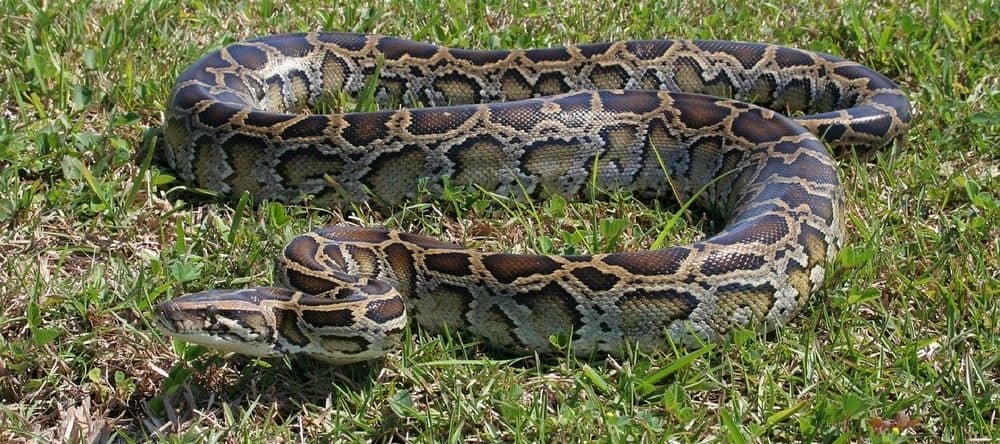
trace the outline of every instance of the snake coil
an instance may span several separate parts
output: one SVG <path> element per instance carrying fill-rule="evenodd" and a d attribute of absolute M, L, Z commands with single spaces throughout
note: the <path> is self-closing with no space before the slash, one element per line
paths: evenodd
<path fill-rule="evenodd" d="M 843 242 L 843 193 L 836 167 L 821 139 L 836 145 L 881 145 L 904 134 L 910 118 L 908 100 L 891 80 L 856 63 L 828 55 L 766 44 L 719 41 L 654 40 L 580 45 L 534 50 L 482 51 L 447 48 L 395 38 L 345 33 L 313 33 L 270 36 L 229 45 L 198 60 L 179 77 L 166 111 L 164 158 L 185 182 L 232 196 L 248 191 L 254 198 L 335 206 L 367 199 L 390 207 L 411 198 L 420 183 L 440 194 L 443 179 L 512 196 L 581 195 L 592 179 L 603 189 L 624 189 L 641 198 L 689 198 L 727 222 L 721 232 L 696 243 L 659 250 L 573 256 L 488 253 L 393 230 L 334 226 L 297 237 L 280 253 L 278 275 L 283 286 L 197 292 L 157 306 L 160 327 L 175 337 L 225 350 L 260 356 L 300 353 L 337 364 L 379 357 L 395 346 L 408 316 L 431 332 L 446 328 L 471 333 L 493 347 L 515 352 L 552 352 L 551 335 L 568 337 L 575 353 L 620 353 L 627 342 L 646 348 L 664 348 L 669 340 L 689 344 L 722 338 L 735 328 L 757 325 L 766 329 L 787 322 L 823 282 L 826 266 Z M 311 114 L 305 111 L 372 88 L 383 107 L 412 106 L 377 112 Z"/>

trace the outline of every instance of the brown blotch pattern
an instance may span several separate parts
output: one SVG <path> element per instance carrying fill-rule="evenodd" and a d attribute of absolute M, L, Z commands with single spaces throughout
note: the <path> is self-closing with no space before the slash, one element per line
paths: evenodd
<path fill-rule="evenodd" d="M 605 291 L 611 289 L 620 281 L 619 277 L 611 273 L 602 271 L 595 267 L 582 267 L 573 269 L 571 274 L 579 280 L 583 284 L 590 289 L 598 291 Z"/>
<path fill-rule="evenodd" d="M 331 280 L 324 276 L 314 276 L 305 274 L 293 269 L 286 269 L 285 273 L 287 280 L 287 284 L 293 288 L 302 292 L 312 294 L 322 294 L 339 287 L 343 284 Z"/>
<path fill-rule="evenodd" d="M 305 346 L 310 342 L 307 336 L 303 333 L 298 325 L 298 321 L 299 317 L 297 311 L 285 309 L 275 307 L 273 310 L 277 326 L 277 330 L 292 344 L 300 346 Z"/>
<path fill-rule="evenodd" d="M 382 323 L 401 317 L 405 314 L 405 307 L 401 298 L 395 297 L 390 299 L 376 300 L 368 303 L 366 307 L 365 316 L 375 322 Z"/>
<path fill-rule="evenodd" d="M 404 297 L 410 297 L 414 291 L 415 281 L 417 276 L 413 261 L 414 259 L 412 253 L 403 245 L 396 243 L 384 248 L 387 260 L 397 280 L 395 285 L 398 292 Z"/>
<path fill-rule="evenodd" d="M 323 265 L 314 259 L 321 245 L 309 235 L 296 237 L 283 248 L 283 256 L 289 261 L 299 265 L 302 265 L 311 270 L 321 272 L 327 268 Z"/>
<path fill-rule="evenodd" d="M 429 270 L 456 276 L 467 276 L 470 272 L 470 259 L 468 254 L 463 252 L 455 252 L 453 253 L 430 253 L 425 256 L 425 263 Z"/>
<path fill-rule="evenodd" d="M 621 267 L 630 273 L 640 275 L 667 275 L 676 273 L 683 262 L 690 254 L 686 248 L 676 247 L 668 249 L 653 251 L 644 251 L 628 253 L 618 253 L 605 256 L 601 261 L 607 264 Z"/>
<path fill-rule="evenodd" d="M 491 254 L 483 256 L 483 264 L 500 283 L 510 283 L 520 277 L 524 277 L 538 274 L 545 275 L 550 274 L 560 268 L 560 265 L 552 259 L 546 256 L 528 255 L 502 254 Z"/>
<path fill-rule="evenodd" d="M 305 308 L 301 312 L 302 319 L 309 324 L 317 328 L 328 327 L 348 327 L 354 324 L 354 319 L 352 310 L 348 308 L 338 309 Z"/>

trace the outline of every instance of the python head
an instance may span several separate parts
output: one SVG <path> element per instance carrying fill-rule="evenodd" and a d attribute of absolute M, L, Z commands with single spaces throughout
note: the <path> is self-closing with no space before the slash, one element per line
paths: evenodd
<path fill-rule="evenodd" d="M 292 290 L 270 287 L 243 289 L 220 289 L 188 294 L 156 306 L 156 319 L 162 330 L 174 338 L 222 351 L 260 357 L 273 357 L 298 354 L 339 365 L 374 359 L 397 347 L 406 321 L 405 307 L 402 298 L 391 286 L 374 281 L 346 286 L 335 297 L 320 297 Z"/>

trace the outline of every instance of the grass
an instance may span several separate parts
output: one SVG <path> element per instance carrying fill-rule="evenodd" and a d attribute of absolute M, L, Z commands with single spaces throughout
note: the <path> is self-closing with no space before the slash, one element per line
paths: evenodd
<path fill-rule="evenodd" d="M 213 2 L 0 0 L 0 307 L 0 441 L 100 440 L 139 441 L 579 441 L 927 441 L 986 442 L 1000 439 L 1000 303 L 1000 169 L 1000 36 L 1000 5 L 991 1 L 906 1 L 883 5 L 857 0 L 839 2 L 639 1 L 595 11 L 591 2 L 428 2 L 239 2 L 219 7 Z M 710 349 L 628 353 L 624 359 L 501 357 L 483 353 L 471 338 L 428 335 L 413 328 L 403 350 L 378 363 L 333 369 L 307 360 L 255 360 L 222 356 L 164 338 L 151 327 L 151 305 L 190 290 L 270 282 L 272 257 L 296 233 L 340 221 L 404 228 L 485 248 L 505 251 L 584 252 L 647 248 L 673 214 L 617 197 L 591 205 L 553 201 L 513 207 L 461 189 L 432 204 L 417 204 L 383 215 L 266 204 L 257 208 L 192 197 L 164 171 L 141 163 L 174 79 L 186 65 L 211 48 L 250 36 L 314 29 L 377 32 L 463 47 L 510 48 L 663 36 L 767 41 L 838 54 L 882 71 L 905 87 L 915 107 L 915 120 L 904 142 L 873 152 L 839 154 L 847 196 L 849 241 L 826 285 L 790 327 L 763 338 L 748 332 Z M 690 240 L 702 222 L 685 216 L 667 241 Z"/>

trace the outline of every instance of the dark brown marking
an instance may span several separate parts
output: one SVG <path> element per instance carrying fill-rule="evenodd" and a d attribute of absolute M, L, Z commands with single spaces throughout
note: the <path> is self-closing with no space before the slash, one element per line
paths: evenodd
<path fill-rule="evenodd" d="M 286 35 L 279 39 L 270 41 L 269 45 L 277 49 L 282 54 L 289 57 L 303 57 L 308 55 L 314 48 L 312 44 L 307 41 L 304 35 Z"/>
<path fill-rule="evenodd" d="M 832 124 L 824 124 L 819 126 L 819 134 L 824 140 L 831 141 L 839 140 L 847 132 L 848 126 L 843 123 L 834 123 Z"/>
<path fill-rule="evenodd" d="M 624 294 L 619 301 L 619 306 L 629 303 L 648 306 L 645 311 L 650 319 L 655 319 L 665 325 L 676 319 L 687 319 L 700 302 L 692 293 L 670 289 L 651 291 L 638 289 Z M 664 310 L 655 307 L 656 304 L 668 304 L 672 309 L 672 316 L 664 316 Z"/>
<path fill-rule="evenodd" d="M 767 244 L 772 244 L 780 240 L 789 234 L 789 228 L 785 218 L 773 215 L 768 215 L 741 224 L 732 228 L 733 231 L 712 238 L 712 243 L 729 244 L 740 244 L 756 242 Z"/>
<path fill-rule="evenodd" d="M 524 56 L 528 59 L 534 62 L 559 61 L 570 59 L 570 55 L 564 47 L 551 47 L 553 48 L 534 49 L 525 51 Z"/>
<path fill-rule="evenodd" d="M 774 74 L 767 73 L 763 73 L 756 78 L 754 82 L 754 87 L 749 97 L 741 97 L 742 100 L 746 100 L 758 105 L 765 106 L 769 106 L 774 100 L 778 82 Z"/>
<path fill-rule="evenodd" d="M 425 259 L 426 266 L 431 270 L 455 276 L 470 276 L 470 270 L 469 268 L 470 264 L 468 254 L 456 252 L 454 253 L 438 253 L 428 254 Z"/>
<path fill-rule="evenodd" d="M 709 52 L 722 52 L 734 56 L 741 64 L 746 69 L 751 69 L 761 60 L 768 45 L 761 44 L 724 41 L 695 41 L 694 45 L 699 48 Z"/>
<path fill-rule="evenodd" d="M 847 65 L 839 66 L 833 70 L 835 74 L 845 77 L 850 80 L 865 78 L 869 79 L 871 81 L 876 79 L 876 77 L 884 77 L 861 65 L 852 63 Z M 881 84 L 873 87 L 870 83 L 867 87 L 871 88 L 894 88 L 896 85 L 880 85 L 884 82 L 876 82 Z"/>
<path fill-rule="evenodd" d="M 378 300 L 369 302 L 366 308 L 365 316 L 373 321 L 377 323 L 383 323 L 400 317 L 405 314 L 405 305 L 400 297 L 396 297 L 386 300 Z"/>
<path fill-rule="evenodd" d="M 601 99 L 604 109 L 614 113 L 625 112 L 641 114 L 648 113 L 657 110 L 662 104 L 656 92 L 647 91 L 633 91 L 615 92 L 602 90 L 599 95 Z"/>
<path fill-rule="evenodd" d="M 818 53 L 814 53 L 824 60 L 835 63 L 843 62 L 844 60 L 843 58 L 835 56 L 830 54 L 817 52 Z"/>
<path fill-rule="evenodd" d="M 232 104 L 220 102 L 215 102 L 197 114 L 198 120 L 207 126 L 215 127 L 227 125 L 230 119 L 239 112 L 241 108 Z"/>
<path fill-rule="evenodd" d="M 342 131 L 342 137 L 354 146 L 364 146 L 368 145 L 384 136 L 388 131 L 385 125 L 390 113 L 386 112 L 373 112 L 371 113 L 350 113 L 343 115 L 344 121 L 348 124 Z"/>
<path fill-rule="evenodd" d="M 474 77 L 455 72 L 452 72 L 435 77 L 433 81 L 433 87 L 444 96 L 444 102 L 440 105 L 454 105 L 480 103 L 483 102 L 482 87 Z"/>
<path fill-rule="evenodd" d="M 259 111 L 251 111 L 244 120 L 244 123 L 248 125 L 264 128 L 269 128 L 287 121 L 296 117 L 296 115 L 290 114 L 278 113 Z"/>
<path fill-rule="evenodd" d="M 257 98 L 257 93 L 253 92 L 249 89 L 242 76 L 232 73 L 225 73 L 223 76 L 223 82 L 225 86 L 234 92 L 250 97 Z"/>
<path fill-rule="evenodd" d="M 771 284 L 766 283 L 759 285 L 733 283 L 725 285 L 719 287 L 718 291 L 719 297 L 717 302 L 721 309 L 720 314 L 728 314 L 740 308 L 749 308 L 755 317 L 759 318 L 765 316 L 775 301 L 774 297 L 776 290 Z M 793 304 L 792 310 L 798 309 Z"/>
<path fill-rule="evenodd" d="M 340 269 L 345 269 L 346 265 L 346 262 L 342 254 L 338 244 L 330 243 L 323 246 L 323 254 L 330 259 L 329 260 L 327 265 L 336 267 Z"/>
<path fill-rule="evenodd" d="M 348 244 L 345 245 L 346 255 L 350 257 L 357 262 L 359 268 L 358 272 L 362 275 L 367 276 L 373 276 L 379 274 L 381 265 L 378 256 L 372 247 Z"/>
<path fill-rule="evenodd" d="M 583 267 L 572 270 L 571 274 L 577 278 L 582 283 L 590 289 L 598 291 L 603 291 L 611 289 L 614 285 L 618 283 L 620 279 L 616 276 L 609 273 L 605 273 L 594 267 Z"/>
<path fill-rule="evenodd" d="M 277 326 L 277 330 L 292 344 L 300 346 L 304 346 L 308 344 L 309 340 L 301 330 L 298 325 L 298 318 L 297 313 L 293 310 L 284 309 L 276 307 L 273 310 Z"/>
<path fill-rule="evenodd" d="M 331 309 L 309 308 L 303 308 L 302 313 L 303 320 L 314 327 L 350 327 L 355 323 L 351 309 Z"/>
<path fill-rule="evenodd" d="M 392 286 L 385 282 L 375 279 L 371 279 L 356 287 L 358 294 L 373 295 L 385 295 L 390 294 L 394 290 Z"/>
<path fill-rule="evenodd" d="M 318 41 L 326 43 L 330 43 L 343 48 L 349 51 L 358 51 L 364 48 L 368 38 L 366 34 L 350 33 L 320 33 L 316 35 Z"/>
<path fill-rule="evenodd" d="M 225 49 L 229 54 L 238 64 L 253 70 L 259 70 L 265 67 L 268 61 L 267 54 L 261 49 L 254 46 L 239 44 L 238 43 L 229 46 Z"/>
<path fill-rule="evenodd" d="M 201 102 L 210 98 L 209 92 L 207 88 L 201 85 L 194 84 L 192 85 L 188 85 L 177 90 L 174 94 L 172 104 L 173 108 L 181 110 L 189 110 Z"/>
<path fill-rule="evenodd" d="M 438 47 L 434 45 L 402 39 L 390 37 L 382 37 L 376 45 L 379 50 L 383 52 L 387 60 L 395 60 L 400 59 L 405 56 L 421 59 L 427 59 L 433 56 L 438 51 Z"/>
<path fill-rule="evenodd" d="M 866 133 L 875 136 L 879 136 L 887 133 L 893 122 L 891 117 L 883 111 L 870 106 L 860 106 L 847 110 L 852 120 L 851 127 L 855 132 Z"/>
<path fill-rule="evenodd" d="M 225 141 L 223 145 L 229 165 L 233 168 L 233 173 L 228 176 L 225 181 L 232 189 L 231 197 L 235 199 L 245 191 L 249 193 L 257 199 L 261 197 L 257 194 L 260 188 L 259 178 L 254 174 L 254 170 L 263 154 L 267 143 L 263 138 L 242 134 L 235 134 Z M 212 157 L 200 157 L 206 161 Z M 208 168 L 215 168 L 214 164 Z"/>
<path fill-rule="evenodd" d="M 353 241 L 371 243 L 380 243 L 389 239 L 388 230 L 380 228 L 367 228 L 339 226 L 335 226 L 317 230 L 316 233 L 328 239 L 332 240 Z"/>
<path fill-rule="evenodd" d="M 341 286 L 341 283 L 315 276 L 304 274 L 293 269 L 285 268 L 285 275 L 287 279 L 287 284 L 293 288 L 302 292 L 312 294 L 322 294 Z"/>
<path fill-rule="evenodd" d="M 797 242 L 801 245 L 805 247 L 805 251 L 808 257 L 806 267 L 810 268 L 818 265 L 822 265 L 826 260 L 828 244 L 823 233 L 808 225 L 803 225 Z"/>
<path fill-rule="evenodd" d="M 559 98 L 555 102 L 563 112 L 563 116 L 568 117 L 573 115 L 573 113 L 585 112 L 589 112 L 591 108 L 591 103 L 592 97 L 590 93 L 580 93 Z"/>
<path fill-rule="evenodd" d="M 754 270 L 759 269 L 766 264 L 765 258 L 761 255 L 755 254 L 738 253 L 731 251 L 727 251 L 723 250 L 710 253 L 704 262 L 700 265 L 699 269 L 705 276 L 713 276 L 720 275 L 740 270 Z"/>
<path fill-rule="evenodd" d="M 811 82 L 807 79 L 790 79 L 785 85 L 781 95 L 775 98 L 771 108 L 789 115 L 799 112 L 811 112 L 810 105 L 812 100 L 812 96 L 811 92 L 813 89 Z"/>
<path fill-rule="evenodd" d="M 406 233 L 398 233 L 399 239 L 405 242 L 407 242 L 426 249 L 464 249 L 463 246 L 439 240 L 434 238 L 423 236 Z"/>
<path fill-rule="evenodd" d="M 498 140 L 490 134 L 481 134 L 472 136 L 458 144 L 454 145 L 448 152 L 448 157 L 453 160 L 455 169 L 452 178 L 457 183 L 463 185 L 478 185 L 488 189 L 496 189 L 501 185 L 502 179 L 499 172 L 495 169 L 483 169 L 480 164 L 484 163 L 495 166 L 503 165 L 508 155 L 504 151 L 506 144 Z"/>
<path fill-rule="evenodd" d="M 781 68 L 787 68 L 797 66 L 808 66 L 814 64 L 814 60 L 806 53 L 799 50 L 788 48 L 779 47 L 775 53 L 775 60 Z"/>
<path fill-rule="evenodd" d="M 322 115 L 309 115 L 288 127 L 282 132 L 281 137 L 285 139 L 306 138 L 310 138 L 322 136 L 325 129 L 329 128 L 329 117 Z"/>
<path fill-rule="evenodd" d="M 416 109 L 411 111 L 411 123 L 408 129 L 412 133 L 416 135 L 431 135 L 441 133 L 448 130 L 459 127 L 469 119 L 475 112 L 478 107 L 472 106 L 456 106 L 452 107 L 445 107 Z"/>
<path fill-rule="evenodd" d="M 218 69 L 230 67 L 231 63 L 223 59 L 221 51 L 215 51 L 196 62 L 182 73 L 177 82 L 178 84 L 191 80 L 196 80 L 211 85 L 215 84 L 216 75 L 208 70 L 211 68 L 216 68 Z"/>
<path fill-rule="evenodd" d="M 500 283 L 511 283 L 519 277 L 524 277 L 536 274 L 550 274 L 560 268 L 560 265 L 549 257 L 537 255 L 499 254 L 490 254 L 484 256 L 483 261 L 484 265 L 494 276 Z"/>
<path fill-rule="evenodd" d="M 394 243 L 382 249 L 384 250 L 388 263 L 398 280 L 397 285 L 397 289 L 403 297 L 410 297 L 416 284 L 416 272 L 413 263 L 413 258 L 411 252 L 404 246 L 398 243 Z"/>
<path fill-rule="evenodd" d="M 632 41 L 626 43 L 626 49 L 634 56 L 641 60 L 651 60 L 662 56 L 675 42 L 671 40 L 646 40 L 642 41 Z"/>
<path fill-rule="evenodd" d="M 283 301 L 290 301 L 295 293 L 288 289 L 272 287 L 258 287 L 253 289 L 254 295 L 249 297 L 248 300 L 256 304 L 262 300 Z"/>
<path fill-rule="evenodd" d="M 500 82 L 504 87 L 502 93 L 504 94 L 507 101 L 520 100 L 526 99 L 532 96 L 531 86 L 520 72 L 514 69 L 508 69 L 502 74 Z"/>
<path fill-rule="evenodd" d="M 301 294 L 297 301 L 298 305 L 305 307 L 320 307 L 321 309 L 330 307 L 334 305 L 338 306 L 344 303 L 352 303 L 362 300 L 364 296 L 358 294 L 354 285 L 345 285 L 340 288 L 347 291 L 338 291 L 336 297 L 319 296 L 308 294 Z"/>
<path fill-rule="evenodd" d="M 610 48 L 612 44 L 610 43 L 598 43 L 594 44 L 586 44 L 578 45 L 577 47 L 583 57 L 591 58 L 597 55 L 603 54 L 607 52 Z"/>
<path fill-rule="evenodd" d="M 316 261 L 315 256 L 320 246 L 311 236 L 303 235 L 295 238 L 287 244 L 283 251 L 284 256 L 290 262 L 302 265 L 311 270 L 321 272 L 327 270 L 324 265 Z"/>
<path fill-rule="evenodd" d="M 726 107 L 718 105 L 714 99 L 704 96 L 698 95 L 678 94 L 673 96 L 675 107 L 681 112 L 680 118 L 683 123 L 690 128 L 697 129 L 719 124 L 730 115 L 731 110 Z"/>
<path fill-rule="evenodd" d="M 620 266 L 630 273 L 641 275 L 656 275 L 676 273 L 680 265 L 689 256 L 689 251 L 681 246 L 667 249 L 652 251 L 644 251 L 624 253 L 615 253 L 604 257 L 602 261 L 610 265 Z"/>
<path fill-rule="evenodd" d="M 507 102 L 490 104 L 490 110 L 494 121 L 500 124 L 509 126 L 520 129 L 530 128 L 536 125 L 542 120 L 546 118 L 544 114 L 540 111 L 543 102 L 539 100 L 527 100 L 511 103 Z"/>
<path fill-rule="evenodd" d="M 455 48 L 449 50 L 450 54 L 457 59 L 471 62 L 478 65 L 484 65 L 498 62 L 508 57 L 510 53 L 509 51 L 495 50 L 497 51 L 483 50 L 472 50 Z"/>
<path fill-rule="evenodd" d="M 904 122 L 908 122 L 910 120 L 911 116 L 910 104 L 907 98 L 900 92 L 896 91 L 897 92 L 883 93 L 878 93 L 872 98 L 872 102 L 882 104 L 891 107 L 896 110 L 899 119 Z"/>
<path fill-rule="evenodd" d="M 380 199 L 388 205 L 396 205 L 414 196 L 421 179 L 434 174 L 428 158 L 429 154 L 426 145 L 417 143 L 400 146 L 397 151 L 383 151 L 370 161 L 370 171 L 361 179 L 361 183 L 368 187 L 372 194 Z"/>
<path fill-rule="evenodd" d="M 247 104 L 243 97 L 238 94 L 234 91 L 228 90 L 222 90 L 217 92 L 212 95 L 212 99 L 221 102 L 237 105 L 241 107 L 247 105 Z"/>
<path fill-rule="evenodd" d="M 799 134 L 806 130 L 797 127 L 790 119 L 781 116 L 775 115 L 771 118 L 765 118 L 758 109 L 749 111 L 740 113 L 734 120 L 732 126 L 732 131 L 736 134 L 754 144 L 778 140 L 783 136 Z"/>

